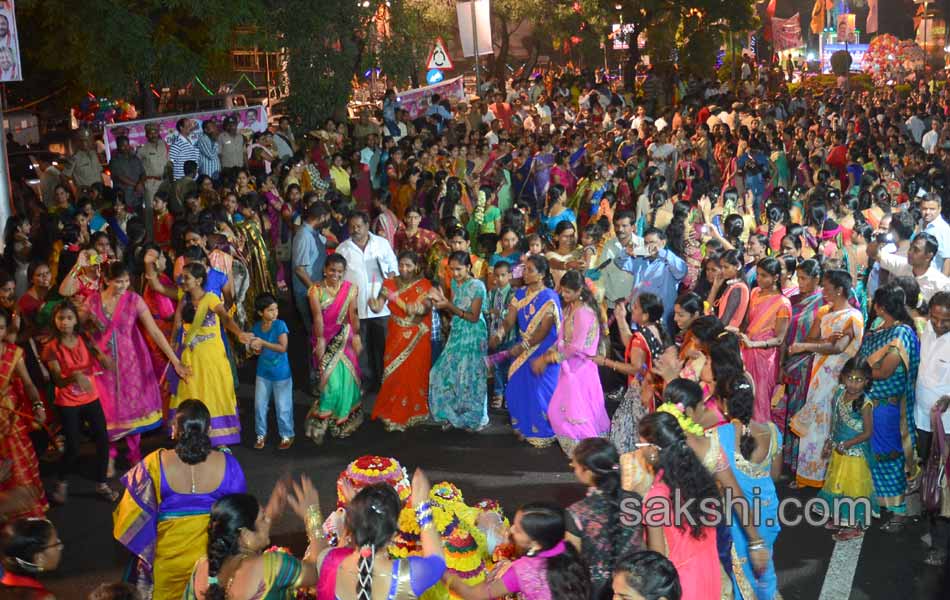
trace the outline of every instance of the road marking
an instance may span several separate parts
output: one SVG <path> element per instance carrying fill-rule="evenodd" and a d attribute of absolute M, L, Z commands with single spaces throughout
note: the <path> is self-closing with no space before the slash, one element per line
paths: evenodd
<path fill-rule="evenodd" d="M 863 536 L 845 541 L 837 541 L 831 556 L 818 600 L 848 600 L 850 596 L 854 577 L 864 538 Z"/>

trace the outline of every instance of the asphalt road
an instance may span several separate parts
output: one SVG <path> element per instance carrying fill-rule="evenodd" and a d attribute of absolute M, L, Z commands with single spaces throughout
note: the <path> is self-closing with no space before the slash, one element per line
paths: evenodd
<path fill-rule="evenodd" d="M 272 410 L 269 447 L 261 451 L 253 450 L 253 370 L 243 370 L 239 395 L 243 428 L 243 445 L 232 449 L 244 469 L 251 492 L 264 501 L 277 480 L 285 474 L 307 473 L 318 487 L 325 515 L 335 503 L 335 479 L 346 464 L 364 453 L 396 457 L 410 472 L 418 466 L 425 469 L 433 482 L 448 480 L 458 485 L 469 502 L 488 497 L 498 499 L 510 514 L 521 503 L 541 499 L 567 504 L 583 496 L 584 488 L 575 481 L 567 460 L 557 446 L 538 450 L 516 440 L 502 415 L 493 415 L 491 426 L 481 433 L 445 432 L 436 427 L 419 427 L 404 433 L 387 433 L 380 424 L 367 422 L 348 440 L 329 440 L 319 448 L 301 435 L 290 450 L 279 453 Z M 807 525 L 784 528 L 778 539 L 774 557 L 782 596 L 789 600 L 825 600 L 903 598 L 909 599 L 950 598 L 950 590 L 938 592 L 943 572 L 923 564 L 926 548 L 920 538 L 926 528 L 919 522 L 896 535 L 882 534 L 875 526 L 860 540 L 836 544 L 827 530 Z M 129 558 L 124 549 L 112 539 L 111 507 L 94 497 L 91 479 L 72 483 L 68 505 L 54 508 L 49 513 L 66 545 L 60 570 L 45 579 L 59 599 L 83 599 L 99 582 L 119 580 Z M 302 552 L 306 539 L 299 521 L 290 514 L 273 526 L 272 542 Z M 308 347 L 303 336 L 291 336 L 291 352 L 295 381 L 304 382 Z M 301 430 L 309 399 L 300 389 L 295 393 L 296 430 Z M 143 440 L 143 450 L 149 451 L 166 443 L 164 435 L 158 432 Z M 805 501 L 815 493 L 781 487 L 780 498 L 795 497 Z M 51 482 L 52 465 L 42 465 L 48 486 Z M 91 445 L 85 445 L 84 453 L 92 455 Z"/>

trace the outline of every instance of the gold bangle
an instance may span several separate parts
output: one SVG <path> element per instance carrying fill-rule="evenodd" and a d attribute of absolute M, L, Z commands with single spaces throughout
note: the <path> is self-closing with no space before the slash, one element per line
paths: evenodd
<path fill-rule="evenodd" d="M 312 539 L 318 539 L 322 528 L 323 521 L 324 521 L 319 505 L 313 504 L 308 507 L 305 522 L 306 528 L 308 533 Z"/>

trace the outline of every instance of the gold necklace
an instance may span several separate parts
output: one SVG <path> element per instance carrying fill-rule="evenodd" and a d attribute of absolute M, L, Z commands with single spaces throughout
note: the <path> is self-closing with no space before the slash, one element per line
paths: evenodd
<path fill-rule="evenodd" d="M 191 494 L 195 494 L 197 492 L 197 488 L 195 474 L 195 465 L 190 465 L 191 483 Z"/>

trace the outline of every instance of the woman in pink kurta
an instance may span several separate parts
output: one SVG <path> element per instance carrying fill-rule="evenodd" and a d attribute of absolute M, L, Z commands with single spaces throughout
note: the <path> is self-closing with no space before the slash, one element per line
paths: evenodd
<path fill-rule="evenodd" d="M 610 422 L 605 409 L 603 392 L 597 366 L 592 360 L 598 350 L 600 327 L 596 305 L 591 293 L 584 285 L 584 280 L 580 272 L 571 270 L 561 278 L 561 292 L 564 304 L 563 322 L 558 341 L 549 351 L 535 360 L 531 367 L 535 373 L 542 373 L 548 364 L 557 363 L 561 366 L 556 387 L 548 407 L 548 420 L 563 450 L 568 456 L 572 456 L 574 447 L 581 439 L 603 436 L 610 430 Z"/>
<path fill-rule="evenodd" d="M 757 287 L 751 291 L 744 333 L 740 334 L 742 356 L 745 366 L 755 383 L 755 401 L 753 418 L 756 422 L 765 423 L 771 421 L 771 400 L 777 384 L 780 354 L 780 346 L 784 343 L 791 314 L 791 303 L 781 290 L 781 265 L 777 259 L 770 257 L 760 259 L 757 265 Z"/>

